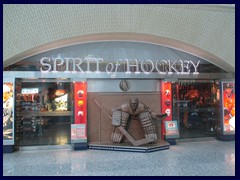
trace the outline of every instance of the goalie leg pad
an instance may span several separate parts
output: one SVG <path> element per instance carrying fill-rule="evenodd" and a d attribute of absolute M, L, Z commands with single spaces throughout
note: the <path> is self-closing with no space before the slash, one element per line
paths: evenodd
<path fill-rule="evenodd" d="M 157 135 L 155 126 L 150 113 L 148 112 L 143 112 L 139 114 L 140 121 L 146 138 L 150 138 L 154 139 L 155 143 L 157 140 Z"/>
<path fill-rule="evenodd" d="M 112 142 L 116 143 L 120 143 L 123 140 L 124 136 L 121 132 L 117 127 L 115 127 L 112 133 L 111 138 Z M 129 116 L 129 114 L 125 112 L 117 111 L 121 113 L 121 118 L 120 125 L 117 126 L 121 126 L 125 129 L 126 129 Z"/>

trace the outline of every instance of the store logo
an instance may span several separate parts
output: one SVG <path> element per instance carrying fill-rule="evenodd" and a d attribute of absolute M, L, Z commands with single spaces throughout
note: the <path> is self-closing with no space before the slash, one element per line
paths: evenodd
<path fill-rule="evenodd" d="M 118 72 L 133 73 L 138 74 L 142 73 L 147 74 L 153 73 L 166 74 L 174 74 L 172 73 L 181 74 L 190 74 L 191 71 L 194 74 L 199 74 L 198 68 L 200 61 L 195 62 L 190 60 L 161 60 L 153 61 L 149 59 L 143 60 L 137 59 L 131 60 L 133 59 L 121 59 L 108 63 L 104 63 L 103 58 L 93 58 L 95 57 L 87 58 L 72 58 L 68 57 L 62 58 L 56 58 L 44 57 L 40 59 L 40 63 L 42 66 L 40 69 L 41 72 L 57 72 L 62 71 L 67 73 L 71 72 L 90 73 L 99 73 L 104 71 L 102 68 L 100 71 L 100 66 L 105 66 L 105 72 L 111 74 L 112 78 L 116 77 L 116 73 Z M 120 67 L 124 66 L 124 68 Z"/>
<path fill-rule="evenodd" d="M 127 81 L 126 80 L 122 80 L 119 84 L 120 89 L 123 91 L 128 91 L 129 90 L 129 86 Z"/>

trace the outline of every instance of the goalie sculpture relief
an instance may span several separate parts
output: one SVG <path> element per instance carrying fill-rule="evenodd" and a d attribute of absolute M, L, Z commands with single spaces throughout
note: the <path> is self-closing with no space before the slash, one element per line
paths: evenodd
<path fill-rule="evenodd" d="M 162 120 L 167 117 L 167 114 L 158 115 L 154 112 L 149 109 L 145 104 L 141 102 L 136 98 L 131 98 L 129 101 L 117 107 L 112 108 L 112 124 L 114 127 L 111 137 L 112 142 L 116 143 L 120 143 L 123 139 L 124 135 L 123 134 L 119 129 L 118 127 L 122 127 L 126 129 L 129 119 L 138 119 L 140 122 L 143 129 L 144 133 L 146 139 L 152 139 L 152 142 L 156 142 L 158 139 L 155 125 L 153 119 Z"/>

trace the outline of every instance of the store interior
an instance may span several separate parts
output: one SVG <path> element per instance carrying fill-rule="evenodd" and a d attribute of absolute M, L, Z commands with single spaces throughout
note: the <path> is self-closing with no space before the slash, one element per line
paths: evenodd
<path fill-rule="evenodd" d="M 71 104 L 69 103 L 71 98 L 71 87 L 69 82 L 58 82 L 57 79 L 53 80 L 43 80 L 38 79 L 34 80 L 28 80 L 20 79 L 16 81 L 16 136 L 17 144 L 20 146 L 50 145 L 61 145 L 70 144 L 71 111 Z"/>
<path fill-rule="evenodd" d="M 216 136 L 216 129 L 219 125 L 220 121 L 220 96 L 219 83 L 215 82 L 205 81 L 200 82 L 188 81 L 181 81 L 172 84 L 173 92 L 173 118 L 179 121 L 180 138 L 184 139 L 185 138 L 192 138 L 211 137 Z"/>

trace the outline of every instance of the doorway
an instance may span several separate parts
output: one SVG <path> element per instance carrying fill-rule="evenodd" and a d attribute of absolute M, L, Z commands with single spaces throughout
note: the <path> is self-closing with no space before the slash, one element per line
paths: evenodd
<path fill-rule="evenodd" d="M 50 79 L 17 79 L 16 82 L 16 142 L 17 146 L 27 146 L 50 145 L 63 145 L 70 144 L 71 140 L 70 135 L 72 109 L 71 105 L 72 89 L 70 80 Z"/>
<path fill-rule="evenodd" d="M 194 80 L 195 81 L 181 80 L 177 82 L 173 83 L 173 119 L 178 121 L 179 125 L 180 137 L 181 139 L 188 138 L 212 137 L 216 136 L 216 130 L 217 126 L 220 122 L 220 98 L 219 83 L 214 81 Z"/>

